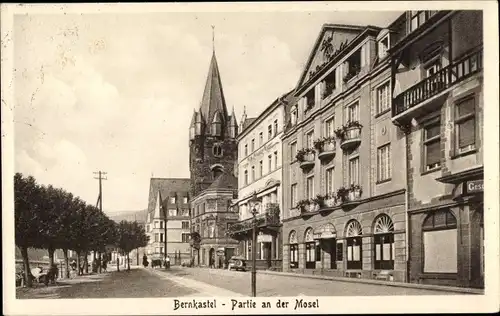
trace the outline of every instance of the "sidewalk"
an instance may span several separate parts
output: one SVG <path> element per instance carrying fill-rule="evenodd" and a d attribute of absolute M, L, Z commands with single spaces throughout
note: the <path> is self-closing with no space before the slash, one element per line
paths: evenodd
<path fill-rule="evenodd" d="M 485 294 L 483 289 L 466 288 L 446 286 L 411 283 L 393 282 L 389 281 L 366 279 L 360 279 L 344 277 L 335 277 L 319 275 L 311 275 L 295 273 L 261 270 L 257 270 L 257 274 L 266 275 L 272 275 L 293 278 L 303 278 L 336 281 L 341 282 L 358 283 L 365 284 L 382 285 L 395 287 L 410 288 L 441 291 L 452 292 L 463 294 Z M 179 267 L 179 269 L 206 269 L 226 275 L 230 275 L 233 273 L 242 273 L 240 272 L 230 271 L 226 269 L 211 269 L 203 267 L 199 267 L 189 268 Z"/>
<path fill-rule="evenodd" d="M 196 291 L 196 294 L 188 295 L 190 297 L 241 297 L 244 295 L 229 290 L 218 287 L 202 282 L 197 281 L 192 279 L 179 276 L 175 276 L 169 273 L 168 274 L 168 270 L 147 268 L 141 268 L 146 271 L 152 274 L 159 276 L 161 279 L 165 279 L 176 283 L 182 286 L 187 287 Z M 185 268 L 177 267 L 173 267 L 169 269 L 180 271 Z"/>

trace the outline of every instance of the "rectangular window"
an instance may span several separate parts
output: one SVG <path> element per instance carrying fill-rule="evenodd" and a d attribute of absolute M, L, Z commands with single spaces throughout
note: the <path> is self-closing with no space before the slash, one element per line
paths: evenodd
<path fill-rule="evenodd" d="M 244 155 L 247 156 L 248 154 L 248 146 L 249 145 L 245 144 L 244 149 Z"/>
<path fill-rule="evenodd" d="M 276 150 L 274 153 L 274 164 L 276 170 L 278 167 L 278 153 Z"/>
<path fill-rule="evenodd" d="M 346 116 L 346 122 L 350 122 L 359 121 L 359 104 L 360 103 L 356 102 L 347 107 Z"/>
<path fill-rule="evenodd" d="M 313 242 L 309 242 L 305 244 L 306 248 L 306 269 L 315 269 L 315 263 L 316 262 L 315 255 L 315 243 Z"/>
<path fill-rule="evenodd" d="M 259 177 L 262 177 L 263 175 L 263 162 L 264 161 L 260 160 L 259 165 Z"/>
<path fill-rule="evenodd" d="M 162 233 L 160 233 L 160 242 L 164 242 L 164 234 Z"/>
<path fill-rule="evenodd" d="M 168 212 L 168 216 L 174 217 L 172 216 L 177 216 L 177 209 L 169 209 Z"/>
<path fill-rule="evenodd" d="M 251 142 L 251 151 L 252 153 L 255 149 L 255 139 L 252 139 Z"/>
<path fill-rule="evenodd" d="M 306 134 L 306 144 L 307 148 L 313 148 L 314 134 L 314 130 L 311 131 Z"/>
<path fill-rule="evenodd" d="M 386 36 L 378 42 L 378 50 L 379 58 L 383 58 L 387 55 L 387 51 L 389 47 L 389 38 L 390 37 Z"/>
<path fill-rule="evenodd" d="M 159 233 L 155 233 L 154 236 L 154 241 L 157 242 L 159 241 Z"/>
<path fill-rule="evenodd" d="M 254 181 L 255 179 L 255 166 L 252 166 L 251 169 L 251 181 Z"/>
<path fill-rule="evenodd" d="M 349 160 L 349 185 L 354 184 L 359 184 L 359 157 L 357 157 Z"/>
<path fill-rule="evenodd" d="M 325 121 L 325 137 L 334 137 L 334 119 L 333 117 Z"/>
<path fill-rule="evenodd" d="M 272 170 L 272 155 L 269 155 L 268 158 L 268 172 L 271 172 Z"/>
<path fill-rule="evenodd" d="M 387 144 L 377 149 L 377 177 L 378 181 L 383 181 L 387 180 L 391 178 L 391 163 L 390 144 Z"/>
<path fill-rule="evenodd" d="M 439 120 L 424 127 L 424 171 L 432 170 L 440 167 L 440 153 L 441 148 L 440 135 L 440 122 Z"/>
<path fill-rule="evenodd" d="M 291 187 L 291 207 L 294 208 L 297 204 L 298 200 L 297 199 L 297 184 L 292 184 Z"/>
<path fill-rule="evenodd" d="M 290 247 L 290 268 L 298 268 L 298 245 L 296 244 L 291 244 Z"/>
<path fill-rule="evenodd" d="M 188 202 L 188 197 L 183 197 L 183 204 L 187 204 Z"/>
<path fill-rule="evenodd" d="M 394 260 L 395 256 L 394 251 L 394 234 L 391 233 L 387 234 L 374 234 L 375 248 L 375 269 L 390 270 L 394 269 Z"/>
<path fill-rule="evenodd" d="M 476 126 L 475 121 L 475 100 L 474 96 L 470 96 L 466 98 L 459 101 L 455 106 L 455 141 L 456 153 L 458 154 L 469 151 L 475 149 L 475 130 Z"/>
<path fill-rule="evenodd" d="M 329 194 L 334 192 L 334 169 L 333 167 L 326 170 L 326 187 L 326 194 Z"/>
<path fill-rule="evenodd" d="M 182 229 L 189 229 L 190 224 L 189 221 L 183 221 L 182 224 Z"/>
<path fill-rule="evenodd" d="M 163 229 L 163 225 L 164 223 L 165 222 L 161 221 L 159 223 L 159 228 L 162 229 Z"/>
<path fill-rule="evenodd" d="M 278 119 L 274 120 L 274 136 L 276 136 L 278 132 L 278 120 L 276 120 Z"/>
<path fill-rule="evenodd" d="M 307 178 L 306 183 L 306 197 L 309 199 L 311 199 L 315 197 L 314 192 L 314 176 L 311 176 Z"/>
<path fill-rule="evenodd" d="M 247 185 L 248 183 L 248 170 L 244 170 L 244 185 Z"/>
<path fill-rule="evenodd" d="M 268 139 L 269 141 L 272 137 L 272 125 L 268 125 Z"/>
<path fill-rule="evenodd" d="M 189 242 L 190 238 L 189 233 L 183 233 L 181 234 L 182 242 L 185 243 Z"/>
<path fill-rule="evenodd" d="M 290 145 L 290 161 L 293 161 L 297 158 L 295 158 L 297 151 L 297 142 L 292 142 Z"/>
<path fill-rule="evenodd" d="M 331 95 L 336 88 L 336 73 L 337 69 L 335 69 L 325 77 L 323 86 L 324 90 L 323 91 L 322 98 L 324 99 Z"/>
<path fill-rule="evenodd" d="M 428 11 L 410 11 L 410 32 L 412 32 L 425 23 L 429 16 L 433 15 L 434 14 L 429 14 Z"/>
<path fill-rule="evenodd" d="M 321 262 L 321 247 L 317 246 L 315 246 L 315 257 L 317 262 Z"/>
<path fill-rule="evenodd" d="M 315 88 L 312 88 L 305 96 L 305 100 L 306 106 L 305 111 L 307 111 L 312 108 L 314 107 L 315 103 Z"/>
<path fill-rule="evenodd" d="M 175 204 L 176 202 L 176 197 L 170 197 L 170 204 Z"/>
<path fill-rule="evenodd" d="M 362 241 L 361 237 L 352 237 L 346 239 L 347 247 L 347 269 L 361 269 L 362 267 Z"/>
<path fill-rule="evenodd" d="M 428 231 L 423 232 L 424 250 L 424 273 L 457 273 L 457 229 L 446 229 L 448 230 Z"/>
<path fill-rule="evenodd" d="M 262 145 L 263 143 L 263 134 L 261 131 L 259 134 L 259 145 Z"/>
<path fill-rule="evenodd" d="M 385 82 L 381 87 L 377 88 L 377 114 L 383 113 L 383 112 L 387 111 L 390 107 L 390 93 L 389 82 Z"/>

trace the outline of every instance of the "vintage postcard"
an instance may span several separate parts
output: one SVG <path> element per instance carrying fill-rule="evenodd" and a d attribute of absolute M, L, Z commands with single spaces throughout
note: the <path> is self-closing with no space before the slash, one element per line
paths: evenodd
<path fill-rule="evenodd" d="M 84 4 L 1 4 L 2 186 L 4 315 L 292 314 L 494 312 L 499 310 L 498 61 L 498 4 L 492 1 L 366 2 L 319 2 Z"/>

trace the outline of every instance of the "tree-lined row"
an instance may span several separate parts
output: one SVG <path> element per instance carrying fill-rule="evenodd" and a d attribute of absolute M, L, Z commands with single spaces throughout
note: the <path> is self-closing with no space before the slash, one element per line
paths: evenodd
<path fill-rule="evenodd" d="M 31 286 L 30 270 L 28 256 L 28 248 L 38 248 L 47 249 L 51 267 L 54 263 L 54 253 L 56 249 L 62 249 L 66 268 L 66 277 L 69 277 L 69 265 L 68 250 L 74 250 L 77 255 L 77 264 L 80 268 L 80 259 L 82 255 L 86 258 L 88 253 L 93 252 L 104 253 L 107 246 L 114 246 L 120 249 L 125 256 L 135 248 L 142 247 L 147 244 L 147 237 L 143 227 L 134 222 L 121 221 L 118 225 L 110 219 L 95 206 L 89 204 L 62 189 L 38 184 L 32 176 L 25 177 L 17 172 L 14 177 L 15 219 L 15 244 L 20 248 L 24 264 L 25 278 L 28 286 Z"/>

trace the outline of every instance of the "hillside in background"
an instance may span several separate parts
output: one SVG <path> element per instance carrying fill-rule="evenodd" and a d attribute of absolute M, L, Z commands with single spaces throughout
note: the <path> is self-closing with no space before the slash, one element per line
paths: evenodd
<path fill-rule="evenodd" d="M 138 220 L 136 221 L 140 223 L 145 223 L 147 214 L 147 210 L 139 210 L 137 211 L 107 211 L 106 213 L 109 217 L 111 219 L 115 221 L 115 222 L 119 222 L 123 220 L 130 221 Z"/>

